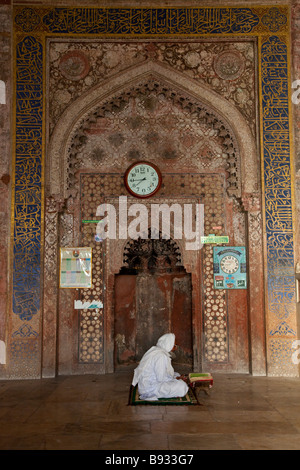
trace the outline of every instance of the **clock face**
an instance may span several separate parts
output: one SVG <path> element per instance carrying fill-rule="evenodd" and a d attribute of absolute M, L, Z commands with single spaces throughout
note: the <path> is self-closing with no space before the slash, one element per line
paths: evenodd
<path fill-rule="evenodd" d="M 231 255 L 226 255 L 228 256 L 224 256 L 221 261 L 220 264 L 222 271 L 228 274 L 232 274 L 236 272 L 238 270 L 239 266 L 239 262 L 237 258 L 235 256 Z"/>
<path fill-rule="evenodd" d="M 161 174 L 159 170 L 154 164 L 147 162 L 137 162 L 129 167 L 126 172 L 124 178 L 125 185 L 128 191 L 133 195 L 140 198 L 144 198 L 149 197 L 155 194 L 159 189 L 161 185 L 162 179 Z"/>

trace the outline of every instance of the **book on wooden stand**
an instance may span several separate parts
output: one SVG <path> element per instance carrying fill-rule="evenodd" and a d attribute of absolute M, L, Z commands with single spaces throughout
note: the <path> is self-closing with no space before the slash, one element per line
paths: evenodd
<path fill-rule="evenodd" d="M 213 378 L 211 374 L 209 373 L 198 373 L 194 372 L 196 373 L 189 373 L 188 378 L 190 383 L 201 382 L 209 382 L 212 386 L 213 384 Z"/>
<path fill-rule="evenodd" d="M 199 390 L 197 391 L 203 390 L 208 396 L 209 394 L 209 390 L 212 388 L 213 384 L 213 378 L 211 374 L 209 373 L 198 373 L 194 372 L 196 373 L 189 373 L 188 376 L 188 381 L 190 385 L 194 391 Z"/>

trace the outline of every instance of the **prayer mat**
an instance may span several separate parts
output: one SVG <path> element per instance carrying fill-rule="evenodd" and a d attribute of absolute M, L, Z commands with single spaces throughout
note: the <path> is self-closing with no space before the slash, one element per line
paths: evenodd
<path fill-rule="evenodd" d="M 128 405 L 134 406 L 141 405 L 164 406 L 174 405 L 178 406 L 187 405 L 201 405 L 198 401 L 196 396 L 191 388 L 189 388 L 187 393 L 184 397 L 168 398 L 161 398 L 155 401 L 149 401 L 140 399 L 138 391 L 138 387 L 136 385 L 135 387 L 131 386 L 130 389 L 129 400 Z"/>

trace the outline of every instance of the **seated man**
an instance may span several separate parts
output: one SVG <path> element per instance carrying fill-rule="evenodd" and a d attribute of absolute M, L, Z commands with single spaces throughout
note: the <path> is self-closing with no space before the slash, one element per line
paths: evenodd
<path fill-rule="evenodd" d="M 170 352 L 175 348 L 175 335 L 171 333 L 170 334 L 166 334 L 159 338 L 157 345 L 150 348 L 143 356 L 138 366 L 134 371 L 134 375 L 132 384 L 134 387 L 137 383 L 140 399 L 152 401 L 157 400 L 160 398 L 182 397 L 186 395 L 188 388 L 187 384 L 181 379 L 179 374 L 174 372 L 171 362 Z"/>

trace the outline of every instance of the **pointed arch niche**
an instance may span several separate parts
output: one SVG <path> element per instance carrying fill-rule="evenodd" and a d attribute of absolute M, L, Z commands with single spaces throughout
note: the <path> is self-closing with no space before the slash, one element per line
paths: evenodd
<path fill-rule="evenodd" d="M 208 128 L 212 129 L 219 143 L 224 159 L 223 171 L 215 170 L 199 171 L 191 164 L 185 167 L 186 180 L 184 184 L 191 186 L 192 177 L 204 186 L 209 180 L 211 187 L 221 180 L 224 204 L 224 225 L 220 228 L 234 234 L 236 228 L 231 217 L 235 207 L 244 221 L 245 241 L 248 251 L 248 289 L 241 294 L 233 291 L 221 293 L 226 302 L 223 318 L 224 329 L 216 335 L 217 323 L 210 322 L 210 331 L 206 330 L 206 318 L 214 316 L 213 312 L 208 314 L 204 280 L 212 278 L 212 261 L 207 262 L 209 255 L 203 254 L 203 250 L 187 251 L 182 240 L 176 240 L 181 251 L 183 268 L 191 275 L 192 285 L 193 364 L 195 370 L 205 369 L 235 372 L 250 372 L 255 375 L 265 375 L 265 342 L 263 296 L 263 262 L 259 170 L 259 161 L 255 142 L 245 119 L 235 107 L 207 86 L 158 63 L 148 61 L 113 77 L 92 89 L 74 102 L 66 109 L 55 128 L 48 144 L 46 177 L 45 236 L 43 339 L 43 377 L 59 374 L 112 372 L 114 368 L 114 299 L 115 277 L 124 265 L 123 255 L 128 239 L 109 240 L 95 245 L 95 269 L 103 281 L 97 292 L 97 286 L 86 295 L 94 296 L 99 294 L 104 303 L 103 312 L 74 311 L 74 300 L 80 297 L 83 301 L 86 294 L 73 289 L 59 289 L 57 281 L 59 275 L 58 266 L 60 246 L 84 246 L 94 237 L 92 224 L 82 227 L 81 221 L 83 216 L 94 216 L 83 211 L 83 201 L 86 196 L 88 185 L 97 186 L 96 181 L 102 180 L 119 189 L 114 192 L 100 193 L 97 202 L 118 204 L 119 195 L 125 195 L 122 186 L 123 171 L 120 162 L 100 164 L 97 169 L 86 163 L 84 148 L 93 125 L 116 109 L 120 112 L 134 100 L 150 96 L 170 102 L 178 109 Z M 166 164 L 161 162 L 165 185 L 165 189 L 156 196 L 155 203 L 178 204 L 182 207 L 187 203 L 194 205 L 203 203 L 203 197 L 199 189 L 195 192 L 177 193 L 166 189 L 168 182 L 172 182 L 173 188 L 179 187 L 178 178 L 183 177 L 181 164 L 169 160 Z M 219 338 L 226 335 L 227 349 L 223 360 L 218 356 L 214 359 L 207 360 L 207 351 L 218 347 Z M 214 196 L 211 190 L 211 197 L 205 204 L 212 213 Z M 243 359 L 238 361 L 239 351 L 243 352 Z M 243 329 L 243 335 L 236 334 L 239 329 Z M 128 203 L 140 202 L 128 198 Z M 94 354 L 86 353 L 90 347 Z M 216 303 L 214 309 L 221 305 Z"/>

